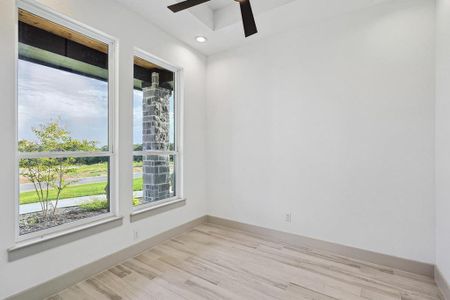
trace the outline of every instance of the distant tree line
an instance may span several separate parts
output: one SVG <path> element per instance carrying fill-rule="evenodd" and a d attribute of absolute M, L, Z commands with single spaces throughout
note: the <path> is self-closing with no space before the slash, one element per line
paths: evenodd
<path fill-rule="evenodd" d="M 81 158 L 76 158 L 75 161 L 76 164 L 80 164 L 91 165 L 101 163 L 108 162 L 108 157 L 83 157 Z M 142 144 L 134 144 L 133 147 L 133 151 L 142 151 Z M 96 150 L 104 152 L 108 151 L 108 146 L 104 146 Z M 138 161 L 138 162 L 142 161 L 142 156 L 135 156 L 133 161 Z"/>

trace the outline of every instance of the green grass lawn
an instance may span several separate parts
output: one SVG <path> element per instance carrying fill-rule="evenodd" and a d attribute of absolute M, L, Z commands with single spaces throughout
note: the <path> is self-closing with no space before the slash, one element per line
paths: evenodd
<path fill-rule="evenodd" d="M 85 164 L 81 165 L 76 165 L 75 168 L 75 175 L 77 175 L 73 177 L 80 178 L 95 177 L 102 176 L 106 176 L 108 173 L 108 166 L 106 162 L 102 162 L 102 163 L 93 164 L 89 165 Z M 135 172 L 141 172 L 142 165 L 142 161 L 138 162 L 134 161 L 133 163 L 133 167 L 135 170 Z M 21 182 L 22 183 L 28 183 L 29 181 L 22 177 Z"/>
<path fill-rule="evenodd" d="M 91 184 L 86 184 L 69 186 L 63 190 L 60 196 L 60 199 L 74 198 L 78 197 L 89 196 L 101 195 L 105 193 L 105 189 L 106 183 L 89 183 Z M 35 191 L 26 192 L 20 193 L 20 204 L 26 204 L 39 202 L 38 197 Z M 135 178 L 133 181 L 133 190 L 138 191 L 142 190 L 143 178 Z M 56 200 L 56 190 L 50 188 L 49 193 L 49 200 Z"/>
<path fill-rule="evenodd" d="M 86 165 L 80 165 L 76 167 L 76 173 L 79 178 L 102 176 L 107 175 L 107 163 L 96 163 L 98 164 Z M 133 162 L 133 167 L 136 168 L 142 167 L 142 162 L 135 162 L 137 161 Z"/>
<path fill-rule="evenodd" d="M 79 178 L 92 177 L 103 176 L 107 174 L 107 163 L 96 163 L 98 164 L 86 165 L 80 165 L 75 167 L 77 176 L 81 177 Z"/>

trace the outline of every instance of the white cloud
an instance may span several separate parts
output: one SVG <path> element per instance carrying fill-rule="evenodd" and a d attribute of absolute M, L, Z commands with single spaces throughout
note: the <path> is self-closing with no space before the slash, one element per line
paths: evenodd
<path fill-rule="evenodd" d="M 63 126 L 70 131 L 73 137 L 98 141 L 100 146 L 107 144 L 108 134 L 107 128 L 108 124 L 108 87 L 106 82 L 67 72 L 24 61 L 19 61 L 19 76 L 18 80 L 19 88 L 18 98 L 19 122 L 19 139 L 34 139 L 32 128 L 59 118 Z"/>
<path fill-rule="evenodd" d="M 107 145 L 108 136 L 108 86 L 106 82 L 29 62 L 20 60 L 19 65 L 18 89 L 19 139 L 34 140 L 32 128 L 37 127 L 41 124 L 47 123 L 53 120 L 60 119 L 63 126 L 70 131 L 72 136 L 79 139 L 85 139 L 97 141 L 99 146 Z M 142 91 L 134 90 L 133 97 L 133 144 L 142 144 Z M 171 105 L 170 112 L 171 129 L 170 134 L 170 140 L 173 141 L 173 108 Z"/>

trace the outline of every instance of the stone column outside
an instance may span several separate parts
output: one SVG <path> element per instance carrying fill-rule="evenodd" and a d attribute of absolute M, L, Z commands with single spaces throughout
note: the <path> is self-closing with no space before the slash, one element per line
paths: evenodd
<path fill-rule="evenodd" d="M 143 151 L 165 151 L 169 149 L 169 100 L 171 95 L 171 91 L 159 86 L 159 73 L 152 73 L 152 85 L 143 89 Z M 145 203 L 170 198 L 170 174 L 169 159 L 168 155 L 143 155 L 143 202 Z"/>

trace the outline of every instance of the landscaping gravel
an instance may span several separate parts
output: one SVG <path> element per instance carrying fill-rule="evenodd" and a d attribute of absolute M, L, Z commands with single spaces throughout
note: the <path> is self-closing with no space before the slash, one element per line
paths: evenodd
<path fill-rule="evenodd" d="M 52 219 L 46 221 L 46 220 L 42 218 L 42 212 L 36 212 L 20 215 L 19 222 L 20 235 L 22 235 L 50 228 L 56 226 L 76 221 L 87 218 L 93 217 L 108 212 L 107 209 L 101 209 L 96 211 L 92 211 L 77 207 L 58 208 L 56 214 Z"/>

